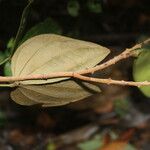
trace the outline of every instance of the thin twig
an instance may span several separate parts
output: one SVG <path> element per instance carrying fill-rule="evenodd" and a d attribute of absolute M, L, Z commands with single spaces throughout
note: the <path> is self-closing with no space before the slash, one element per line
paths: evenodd
<path fill-rule="evenodd" d="M 71 72 L 55 72 L 57 73 L 42 74 L 29 75 L 16 77 L 14 76 L 8 76 L 6 77 L 0 76 L 0 82 L 12 82 L 19 81 L 34 80 L 44 80 L 52 78 L 59 78 L 63 77 L 61 78 L 68 77 L 73 77 L 73 74 L 75 73 Z"/>
<path fill-rule="evenodd" d="M 22 14 L 20 23 L 19 28 L 16 35 L 14 43 L 14 47 L 13 45 L 11 52 L 11 56 L 12 56 L 14 52 L 18 45 L 18 44 L 22 37 L 22 35 L 24 31 L 26 24 L 27 19 L 31 5 L 32 4 L 34 0 L 29 0 L 27 5 L 24 9 Z"/>
<path fill-rule="evenodd" d="M 81 80 L 88 81 L 89 83 L 89 81 L 93 82 L 106 84 L 111 85 L 109 84 L 113 85 L 117 85 L 128 86 L 134 86 L 138 87 L 143 86 L 150 86 L 150 82 L 146 81 L 140 82 L 129 81 L 119 80 L 114 80 L 110 78 L 108 79 L 95 78 L 89 77 L 74 73 L 74 78 L 80 79 Z"/>
<path fill-rule="evenodd" d="M 1 66 L 3 64 L 10 60 L 16 49 L 20 40 L 22 37 L 23 32 L 25 28 L 27 17 L 29 13 L 29 8 L 30 10 L 31 4 L 32 4 L 34 0 L 30 0 L 27 5 L 24 9 L 22 14 L 20 23 L 19 28 L 16 35 L 13 47 L 12 47 L 10 56 L 9 56 L 6 58 L 1 62 L 0 63 Z"/>
<path fill-rule="evenodd" d="M 70 77 L 77 78 L 82 80 L 95 82 L 99 83 L 110 84 L 122 85 L 133 86 L 143 86 L 150 85 L 150 82 L 146 81 L 142 82 L 124 81 L 108 79 L 103 79 L 95 78 L 84 76 L 83 75 L 83 74 L 92 73 L 96 71 L 101 70 L 109 66 L 114 64 L 123 59 L 125 59 L 132 56 L 136 56 L 141 52 L 136 50 L 141 48 L 143 43 L 140 43 L 129 49 L 127 49 L 123 52 L 117 56 L 113 58 L 102 64 L 95 67 L 83 70 L 76 72 L 54 72 L 47 74 L 40 74 L 30 75 L 15 77 L 16 76 L 6 77 L 0 76 L 0 82 L 3 83 L 11 83 L 11 86 L 15 86 L 16 85 L 12 83 L 15 82 L 19 81 L 34 80 L 45 80 L 53 78 L 59 78 Z M 150 39 L 149 39 L 145 41 L 144 44 L 149 42 L 150 40 Z"/>
<path fill-rule="evenodd" d="M 40 74 L 30 75 L 15 77 L 14 76 L 10 77 L 3 77 L 1 76 L 0 78 L 0 82 L 13 82 L 17 81 L 34 80 L 39 80 L 37 79 L 43 80 L 53 78 L 69 77 L 73 77 L 74 72 L 55 72 L 53 73 L 54 72 L 47 74 Z M 92 68 L 86 69 L 76 72 L 77 74 L 81 74 L 94 73 L 96 71 L 101 70 L 114 64 L 123 59 L 133 56 L 135 56 L 135 51 L 131 51 L 130 49 L 126 49 L 124 52 L 113 58 L 102 64 L 98 65 L 97 66 Z M 137 49 L 137 46 L 136 47 Z"/>
<path fill-rule="evenodd" d="M 150 42 L 150 39 L 146 40 L 145 42 L 138 44 L 133 47 L 129 49 L 127 49 L 117 56 L 115 56 L 115 57 L 111 59 L 106 62 L 105 62 L 102 64 L 95 66 L 95 67 L 84 70 L 82 70 L 76 73 L 81 74 L 93 73 L 97 71 L 102 70 L 110 66 L 115 64 L 121 60 L 126 59 L 130 57 L 137 57 L 139 54 L 141 52 L 136 50 L 142 48 L 142 44 L 146 44 L 146 43 Z"/>
<path fill-rule="evenodd" d="M 0 87 L 14 87 L 14 84 L 0 84 Z"/>
<path fill-rule="evenodd" d="M 35 75 L 31 75 L 19 77 L 0 77 L 0 81 L 3 82 L 13 82 L 17 81 L 34 80 L 40 80 L 38 79 L 42 80 L 59 77 L 71 77 L 86 81 L 91 82 L 101 83 L 110 85 L 111 84 L 115 85 L 132 86 L 138 86 L 136 87 L 145 86 L 150 86 L 150 82 L 146 81 L 140 82 L 129 81 L 119 80 L 114 80 L 110 78 L 108 79 L 95 78 L 91 77 L 84 76 L 80 74 L 72 72 L 60 72 L 58 73 L 52 73 L 45 75 L 41 75 L 39 74 Z M 12 87 L 16 85 L 10 84 L 9 83 L 8 87 Z"/>
<path fill-rule="evenodd" d="M 132 52 L 125 50 L 127 51 L 125 51 L 117 56 L 116 56 L 113 58 L 102 64 L 95 66 L 95 67 L 84 70 L 82 70 L 77 73 L 82 74 L 92 73 L 93 75 L 94 72 L 102 70 L 110 66 L 115 64 L 121 60 L 126 59 L 130 57 L 135 56 L 135 51 L 132 51 Z"/>
<path fill-rule="evenodd" d="M 6 58 L 1 62 L 0 61 L 0 65 L 4 64 L 5 63 L 9 60 L 10 60 L 11 57 L 9 56 Z"/>

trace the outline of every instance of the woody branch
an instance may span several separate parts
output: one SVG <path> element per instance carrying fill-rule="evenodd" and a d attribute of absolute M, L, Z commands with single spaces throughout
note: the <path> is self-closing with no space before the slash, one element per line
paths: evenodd
<path fill-rule="evenodd" d="M 107 84 L 123 85 L 130 86 L 143 86 L 150 85 L 150 82 L 147 81 L 141 82 L 126 81 L 120 80 L 105 79 L 95 78 L 85 76 L 85 74 L 92 73 L 106 68 L 117 63 L 118 61 L 129 58 L 130 57 L 135 57 L 139 55 L 140 51 L 136 50 L 139 49 L 142 47 L 142 44 L 146 44 L 146 43 L 150 42 L 150 38 L 143 43 L 138 44 L 133 47 L 129 49 L 127 49 L 123 52 L 117 56 L 107 61 L 102 64 L 96 66 L 92 68 L 86 69 L 76 72 L 57 72 L 46 74 L 40 74 L 30 75 L 15 77 L 14 76 L 8 77 L 0 76 L 0 83 L 9 83 L 13 86 L 14 86 L 13 83 L 18 81 L 35 80 L 46 80 L 52 78 L 60 78 L 67 77 L 78 78 L 78 79 L 87 81 L 100 83 Z M 4 85 L 0 84 L 1 85 L 3 86 Z"/>

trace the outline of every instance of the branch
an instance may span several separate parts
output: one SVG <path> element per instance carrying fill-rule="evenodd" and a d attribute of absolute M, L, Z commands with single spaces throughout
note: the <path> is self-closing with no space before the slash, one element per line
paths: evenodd
<path fill-rule="evenodd" d="M 5 63 L 9 60 L 10 60 L 11 57 L 9 55 L 8 57 L 4 59 L 4 60 L 0 62 L 0 66 L 1 65 Z"/>
<path fill-rule="evenodd" d="M 1 66 L 3 64 L 10 60 L 18 45 L 18 44 L 22 37 L 23 31 L 24 31 L 27 19 L 31 5 L 32 4 L 34 0 L 29 0 L 27 5 L 24 9 L 22 14 L 20 23 L 19 28 L 16 35 L 13 47 L 12 47 L 10 56 L 9 56 L 6 58 L 1 62 L 0 63 Z"/>
<path fill-rule="evenodd" d="M 0 76 L 0 82 L 13 82 L 18 81 L 33 80 L 37 80 L 39 79 L 44 80 L 52 78 L 69 77 L 73 77 L 74 73 L 75 72 L 53 72 L 55 73 L 44 74 L 40 74 L 30 75 L 15 77 L 14 76 L 10 77 L 4 77 Z M 138 52 L 132 49 L 126 49 L 126 50 L 117 56 L 113 58 L 102 64 L 98 65 L 95 67 L 83 70 L 76 72 L 77 74 L 81 74 L 94 73 L 96 71 L 104 69 L 112 65 L 117 63 L 119 61 L 123 59 L 125 59 L 132 56 L 136 56 L 134 55 Z M 136 48 L 138 48 L 141 46 L 136 46 Z"/>
<path fill-rule="evenodd" d="M 95 67 L 84 70 L 79 71 L 78 73 L 81 74 L 85 74 L 92 73 L 93 75 L 94 72 L 102 70 L 110 66 L 115 64 L 121 60 L 126 59 L 130 57 L 134 57 L 135 55 L 135 51 L 128 51 L 128 49 L 126 50 L 122 53 L 117 56 L 116 56 L 113 58 L 102 64 L 95 66 Z"/>
<path fill-rule="evenodd" d="M 27 5 L 24 9 L 22 14 L 20 23 L 19 28 L 16 35 L 14 43 L 14 47 L 13 45 L 11 52 L 11 56 L 12 56 L 18 45 L 18 44 L 22 37 L 22 35 L 24 31 L 26 25 L 27 19 L 31 5 L 34 1 L 35 0 L 29 0 Z"/>
<path fill-rule="evenodd" d="M 126 59 L 130 57 L 137 57 L 139 54 L 141 52 L 136 50 L 142 48 L 142 45 L 145 44 L 149 43 L 150 41 L 150 39 L 149 39 L 147 40 L 142 43 L 140 43 L 129 49 L 127 49 L 123 52 L 117 56 L 116 56 L 113 58 L 102 64 L 95 66 L 95 67 L 84 70 L 79 71 L 78 73 L 81 74 L 93 73 L 97 71 L 102 70 L 110 66 L 115 64 L 121 60 Z"/>
<path fill-rule="evenodd" d="M 19 81 L 34 80 L 46 80 L 52 78 L 60 78 L 69 77 L 73 77 L 74 72 L 55 72 L 57 73 L 42 74 L 29 75 L 16 77 L 14 76 L 8 76 L 6 77 L 0 76 L 0 82 L 6 83 L 4 82 L 10 82 L 10 83 Z"/>
<path fill-rule="evenodd" d="M 150 86 L 150 82 L 146 81 L 140 82 L 128 81 L 120 80 L 116 80 L 110 79 L 112 78 L 106 79 L 94 78 L 85 76 L 75 73 L 74 72 L 74 76 L 72 77 L 77 78 L 81 80 L 87 81 L 90 82 L 88 81 L 92 82 L 101 83 L 111 85 L 109 84 L 113 85 L 117 85 L 128 86 L 134 86 L 138 87 L 145 86 Z"/>
<path fill-rule="evenodd" d="M 12 76 L 10 77 L 6 77 L 0 76 L 0 82 L 3 83 L 12 83 L 7 85 L 12 87 L 17 85 L 16 84 L 16 82 L 14 85 L 14 82 L 30 80 L 46 80 L 52 78 L 59 78 L 70 77 L 77 78 L 82 80 L 94 82 L 108 84 L 122 85 L 131 86 L 145 86 L 150 85 L 150 82 L 146 81 L 142 82 L 124 81 L 108 79 L 103 79 L 95 78 L 84 76 L 82 75 L 85 74 L 89 73 L 93 73 L 96 71 L 100 70 L 105 69 L 105 68 L 117 63 L 119 61 L 123 59 L 125 59 L 129 57 L 133 57 L 137 56 L 140 52 L 141 51 L 136 50 L 142 48 L 142 45 L 143 43 L 140 43 L 129 49 L 127 49 L 123 52 L 117 56 L 113 58 L 102 64 L 95 67 L 83 70 L 76 72 L 55 72 L 47 74 L 41 74 L 29 75 L 16 77 Z M 144 42 L 144 44 L 150 42 L 150 39 L 149 39 Z"/>
<path fill-rule="evenodd" d="M 65 77 L 70 77 L 75 78 L 86 81 L 91 82 L 101 83 L 110 85 L 111 84 L 115 85 L 132 86 L 138 86 L 136 87 L 145 86 L 150 86 L 150 82 L 146 81 L 140 82 L 129 81 L 119 80 L 114 80 L 110 78 L 108 79 L 95 78 L 91 77 L 84 76 L 80 74 L 72 72 L 60 72 L 56 73 L 52 73 L 45 75 L 41 75 L 39 74 L 35 75 L 31 75 L 19 77 L 0 77 L 0 82 L 13 82 L 17 81 L 34 80 L 40 80 L 38 79 L 44 80 L 52 78 Z M 13 83 L 11 84 L 6 85 L 8 84 L 6 84 L 2 85 L 3 86 L 11 87 L 16 86 Z M 1 84 L 0 85 L 1 86 Z"/>
<path fill-rule="evenodd" d="M 0 84 L 0 87 L 14 87 L 14 84 Z"/>

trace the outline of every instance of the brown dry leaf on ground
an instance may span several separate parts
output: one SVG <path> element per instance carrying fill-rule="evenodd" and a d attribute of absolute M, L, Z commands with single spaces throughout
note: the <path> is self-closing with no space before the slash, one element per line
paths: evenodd
<path fill-rule="evenodd" d="M 108 144 L 108 145 L 101 148 L 98 150 L 124 150 L 126 145 L 129 144 L 123 141 L 114 141 Z"/>
<path fill-rule="evenodd" d="M 97 150 L 124 150 L 128 143 L 135 131 L 134 129 L 130 129 L 126 131 L 120 135 L 118 139 L 111 141 L 109 140 L 111 140 L 109 136 L 110 135 L 106 135 L 106 137 L 104 139 L 104 145 L 100 148 Z"/>

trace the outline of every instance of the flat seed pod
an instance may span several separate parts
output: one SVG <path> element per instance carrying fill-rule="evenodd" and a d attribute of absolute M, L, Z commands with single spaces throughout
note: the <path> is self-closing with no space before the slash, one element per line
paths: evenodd
<path fill-rule="evenodd" d="M 72 80 L 68 80 L 66 81 L 62 81 L 57 83 L 40 85 L 27 85 L 19 87 L 17 91 L 16 89 L 12 94 L 12 99 L 18 103 L 22 105 L 32 105 L 38 103 L 39 103 L 50 106 L 55 106 L 62 105 L 75 101 L 80 100 L 93 94 L 93 93 L 100 92 L 100 89 L 96 86 L 92 84 L 85 82 L 77 82 Z M 23 96 L 25 97 L 25 101 L 24 103 Z M 23 103 L 21 100 L 22 97 Z M 27 102 L 26 100 L 27 98 Z"/>
<path fill-rule="evenodd" d="M 97 44 L 92 43 L 74 39 L 62 36 L 51 34 L 43 34 L 34 37 L 24 42 L 16 51 L 13 57 L 12 58 L 12 70 L 13 76 L 21 76 L 37 74 L 45 74 L 53 72 L 70 71 L 79 71 L 83 69 L 92 67 L 99 63 L 101 61 L 108 55 L 109 51 L 108 49 Z M 56 79 L 41 80 L 37 80 L 23 81 L 20 83 L 25 84 L 41 84 L 52 83 L 58 81 L 65 80 L 62 78 L 54 78 Z"/>

